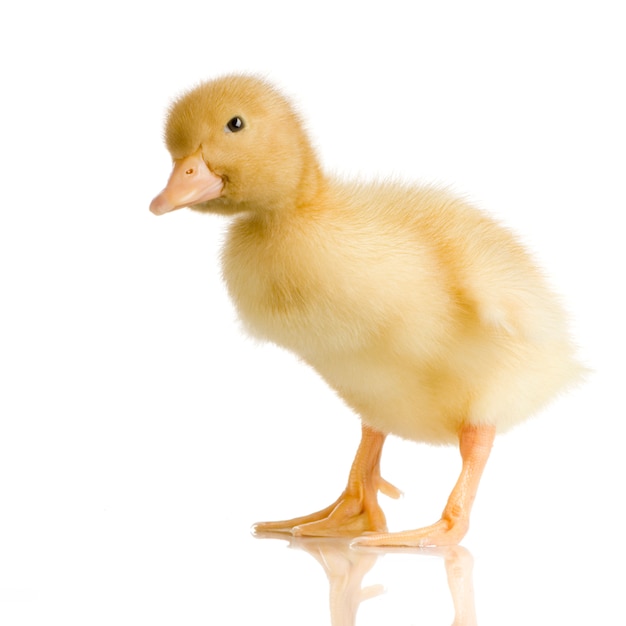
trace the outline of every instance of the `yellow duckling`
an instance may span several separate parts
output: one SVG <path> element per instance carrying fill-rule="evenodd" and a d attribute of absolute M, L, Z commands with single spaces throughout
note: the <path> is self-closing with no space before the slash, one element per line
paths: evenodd
<path fill-rule="evenodd" d="M 311 365 L 362 419 L 362 438 L 343 494 L 325 510 L 290 520 L 256 524 L 257 531 L 281 531 L 303 536 L 351 536 L 360 545 L 411 546 L 458 544 L 468 530 L 471 507 L 495 437 L 534 413 L 582 374 L 567 333 L 565 316 L 535 264 L 510 232 L 460 199 L 438 189 L 388 184 L 345 183 L 324 174 L 295 111 L 273 86 L 257 77 L 230 75 L 199 85 L 175 101 L 170 110 L 165 129 L 166 144 L 175 164 L 166 188 L 153 200 L 150 209 L 158 215 L 186 206 L 233 216 L 222 257 L 224 280 L 249 333 L 287 348 Z M 460 445 L 462 471 L 439 521 L 427 528 L 387 534 L 386 520 L 377 500 L 377 491 L 397 496 L 397 490 L 380 477 L 379 462 L 385 437 L 390 433 L 415 441 Z"/>

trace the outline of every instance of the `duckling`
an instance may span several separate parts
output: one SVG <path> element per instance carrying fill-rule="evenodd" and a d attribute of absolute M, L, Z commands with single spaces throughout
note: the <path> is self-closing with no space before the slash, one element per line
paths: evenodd
<path fill-rule="evenodd" d="M 297 112 L 277 88 L 257 76 L 229 75 L 197 85 L 173 102 L 165 126 L 165 142 L 175 165 L 165 189 L 151 201 L 150 210 L 158 216 L 183 207 L 230 216 L 231 222 L 221 257 L 223 278 L 245 328 L 254 336 L 287 348 L 312 367 L 362 420 L 362 437 L 343 493 L 326 509 L 288 520 L 255 524 L 256 532 L 282 532 L 300 536 L 347 536 L 360 546 L 438 546 L 458 544 L 468 531 L 471 508 L 495 437 L 534 414 L 560 392 L 577 381 L 583 372 L 568 334 L 566 316 L 535 263 L 513 234 L 482 212 L 443 189 L 394 183 L 365 183 L 340 180 L 323 172 Z M 440 519 L 428 527 L 389 534 L 377 491 L 396 497 L 400 492 L 380 475 L 380 456 L 388 434 L 419 442 L 459 445 L 462 467 Z"/>

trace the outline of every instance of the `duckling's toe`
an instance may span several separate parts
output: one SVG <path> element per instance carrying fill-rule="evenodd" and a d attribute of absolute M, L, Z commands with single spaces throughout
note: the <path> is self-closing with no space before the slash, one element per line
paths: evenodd
<path fill-rule="evenodd" d="M 364 533 L 371 532 L 378 533 L 385 532 L 387 528 L 384 513 L 375 500 L 365 499 L 349 494 L 343 494 L 338 500 L 327 508 L 309 515 L 283 521 L 258 523 L 253 526 L 253 533 L 258 534 L 269 532 L 280 532 L 289 533 L 295 536 L 330 537 L 358 537 Z"/>
<path fill-rule="evenodd" d="M 442 519 L 432 525 L 419 529 L 393 533 L 383 533 L 369 534 L 355 538 L 351 543 L 351 547 L 415 547 L 419 548 L 430 547 L 450 546 L 457 545 L 465 536 L 468 526 L 463 522 L 454 523 L 446 519 Z"/>
<path fill-rule="evenodd" d="M 333 511 L 337 507 L 339 500 L 326 508 L 311 514 L 286 520 L 255 523 L 252 528 L 253 534 L 260 534 L 268 532 L 280 532 L 292 534 L 293 529 L 298 527 L 326 519 Z"/>
<path fill-rule="evenodd" d="M 365 503 L 355 498 L 347 497 L 342 499 L 330 515 L 326 518 L 295 526 L 292 530 L 294 536 L 314 536 L 323 537 L 327 536 L 348 537 L 356 537 L 368 532 L 382 533 L 387 530 L 386 520 L 381 508 L 376 504 L 364 506 Z"/>

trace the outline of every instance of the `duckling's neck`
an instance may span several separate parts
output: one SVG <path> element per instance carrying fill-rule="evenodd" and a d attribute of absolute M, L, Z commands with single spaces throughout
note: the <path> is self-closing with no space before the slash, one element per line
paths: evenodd
<path fill-rule="evenodd" d="M 255 218 L 269 225 L 291 220 L 291 218 L 319 211 L 328 188 L 328 181 L 316 161 L 304 167 L 298 178 L 294 177 L 290 180 L 288 185 L 265 198 L 259 198 L 247 203 L 246 209 L 253 214 Z"/>

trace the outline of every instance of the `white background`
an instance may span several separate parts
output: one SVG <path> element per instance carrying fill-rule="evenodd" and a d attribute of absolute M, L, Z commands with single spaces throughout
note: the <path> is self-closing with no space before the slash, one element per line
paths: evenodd
<path fill-rule="evenodd" d="M 0 148 L 0 624 L 329 624 L 329 582 L 320 564 L 301 550 L 286 550 L 281 542 L 250 537 L 251 522 L 300 514 L 328 504 L 342 489 L 359 436 L 359 422 L 312 373 L 288 354 L 243 337 L 219 277 L 218 254 L 227 221 L 183 210 L 157 219 L 147 205 L 165 183 L 171 165 L 161 139 L 164 113 L 171 98 L 199 80 L 234 71 L 259 72 L 277 82 L 297 102 L 328 171 L 449 184 L 513 228 L 535 253 L 570 310 L 582 357 L 595 372 L 585 385 L 555 402 L 541 415 L 497 441 L 481 485 L 465 547 L 473 554 L 476 612 L 478 624 L 618 623 L 623 617 L 624 569 L 624 300 L 625 45 L 623 8 L 618 1 L 438 2 L 253 2 L 110 2 L 100 5 L 62 1 L 5 4 L 0 11 L 1 90 Z M 332 579 L 346 582 L 346 567 L 369 569 L 363 585 L 384 585 L 386 592 L 361 604 L 356 624 L 451 624 L 454 612 L 441 554 L 406 554 L 325 556 Z M 458 451 L 389 439 L 383 458 L 383 474 L 407 493 L 400 502 L 383 499 L 392 531 L 435 522 L 459 471 Z"/>

